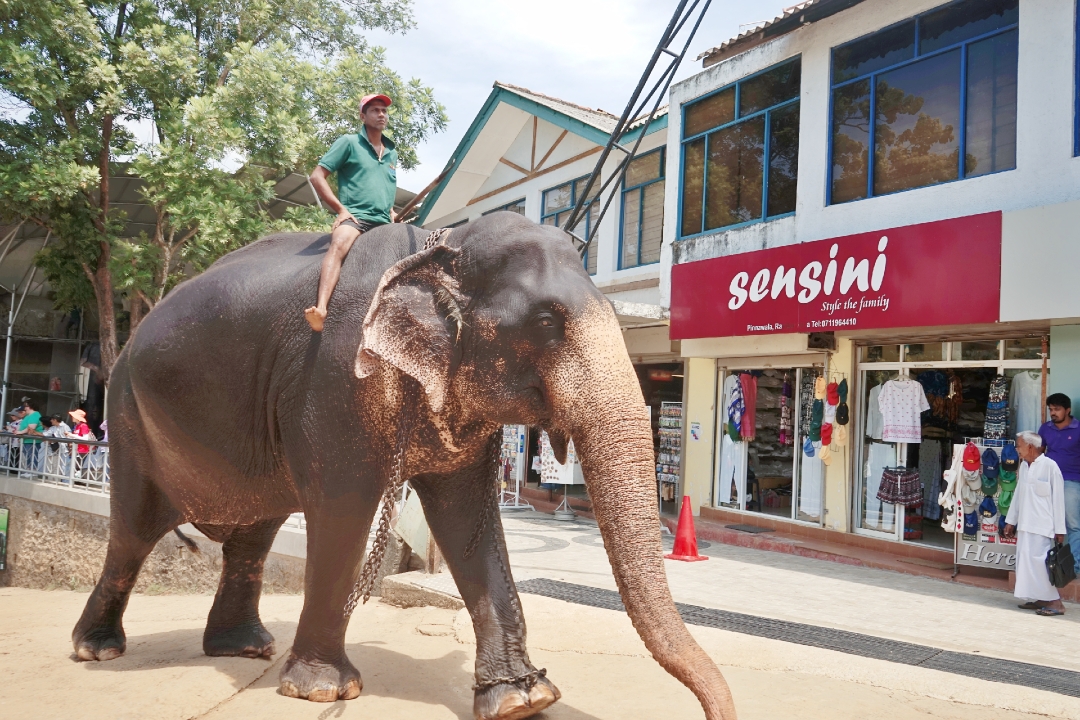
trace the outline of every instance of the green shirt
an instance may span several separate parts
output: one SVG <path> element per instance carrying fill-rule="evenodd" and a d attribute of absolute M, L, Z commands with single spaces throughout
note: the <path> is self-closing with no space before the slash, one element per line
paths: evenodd
<path fill-rule="evenodd" d="M 384 151 L 381 161 L 367 136 L 366 129 L 360 132 L 343 136 L 337 140 L 319 162 L 320 166 L 337 173 L 338 195 L 341 204 L 359 220 L 377 223 L 391 223 L 390 213 L 396 196 L 396 175 L 397 155 L 394 143 L 383 134 L 382 140 Z"/>
<path fill-rule="evenodd" d="M 42 432 L 42 422 L 40 412 L 34 411 L 21 418 L 18 428 L 21 432 L 25 430 L 32 424 L 37 424 L 36 432 Z M 24 444 L 31 444 L 40 443 L 41 440 L 24 439 Z"/>

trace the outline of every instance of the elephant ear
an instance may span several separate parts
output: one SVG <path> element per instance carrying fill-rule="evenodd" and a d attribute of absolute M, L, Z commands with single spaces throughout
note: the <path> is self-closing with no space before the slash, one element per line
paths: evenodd
<path fill-rule="evenodd" d="M 384 361 L 417 380 L 425 390 L 433 411 L 439 413 L 444 406 L 462 326 L 462 310 L 464 304 L 456 274 L 456 261 L 460 250 L 442 245 L 405 257 L 384 273 L 364 321 L 362 338 L 355 362 L 355 375 L 361 379 L 371 375 Z"/>

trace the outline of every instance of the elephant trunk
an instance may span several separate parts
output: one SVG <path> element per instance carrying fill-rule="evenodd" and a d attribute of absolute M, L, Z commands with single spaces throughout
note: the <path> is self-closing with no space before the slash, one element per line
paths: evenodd
<path fill-rule="evenodd" d="M 573 439 L 618 589 L 631 621 L 655 660 L 699 697 L 708 720 L 735 720 L 736 713 L 728 685 L 716 665 L 692 638 L 677 611 L 668 586 L 662 555 L 652 434 L 638 380 L 629 359 L 615 317 L 606 304 L 588 325 L 589 343 L 579 337 L 575 344 L 587 352 L 569 353 L 578 357 L 560 363 L 561 405 L 556 421 Z"/>

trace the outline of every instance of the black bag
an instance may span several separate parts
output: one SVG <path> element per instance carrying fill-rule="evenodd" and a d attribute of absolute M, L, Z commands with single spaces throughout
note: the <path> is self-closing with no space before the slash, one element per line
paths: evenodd
<path fill-rule="evenodd" d="M 1051 583 L 1058 588 L 1063 588 L 1076 578 L 1075 561 L 1069 543 L 1055 542 L 1054 546 L 1048 551 L 1045 561 Z"/>

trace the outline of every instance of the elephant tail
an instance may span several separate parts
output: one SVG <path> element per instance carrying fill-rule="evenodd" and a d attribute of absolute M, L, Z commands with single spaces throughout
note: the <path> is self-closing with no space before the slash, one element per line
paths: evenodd
<path fill-rule="evenodd" d="M 197 555 L 201 552 L 197 544 L 192 539 L 185 535 L 177 528 L 174 531 L 175 535 L 180 539 L 191 552 Z"/>

